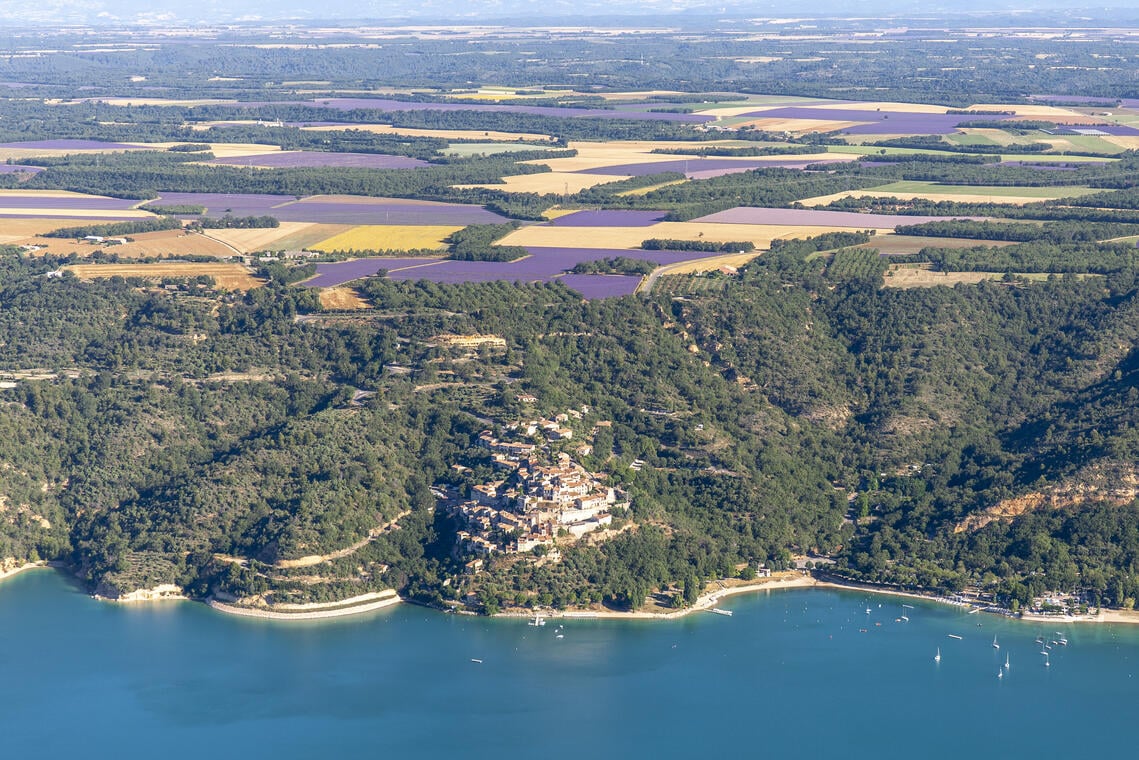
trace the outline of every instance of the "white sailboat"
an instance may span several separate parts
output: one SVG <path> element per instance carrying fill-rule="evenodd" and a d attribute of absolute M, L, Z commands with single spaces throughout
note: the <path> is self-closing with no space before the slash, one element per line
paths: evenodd
<path fill-rule="evenodd" d="M 935 662 L 939 663 L 941 659 L 940 650 L 939 646 L 938 648 L 934 658 Z"/>
<path fill-rule="evenodd" d="M 1000 649 L 1000 645 L 997 641 L 997 637 L 995 635 L 993 640 L 992 647 L 995 649 Z"/>
<path fill-rule="evenodd" d="M 1009 654 L 1006 651 L 1006 661 L 1004 665 L 1005 670 L 1009 670 L 1010 668 Z"/>
<path fill-rule="evenodd" d="M 540 615 L 536 614 L 533 619 L 528 622 L 528 626 L 543 626 L 546 624 L 546 620 Z"/>

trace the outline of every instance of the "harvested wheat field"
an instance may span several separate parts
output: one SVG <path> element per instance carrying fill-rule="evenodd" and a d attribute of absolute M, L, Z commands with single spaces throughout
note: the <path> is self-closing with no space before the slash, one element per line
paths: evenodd
<path fill-rule="evenodd" d="M 370 304 L 353 288 L 343 287 L 334 287 L 320 290 L 319 297 L 322 309 L 335 311 L 358 310 L 370 308 Z"/>
<path fill-rule="evenodd" d="M 361 225 L 330 237 L 310 246 L 314 250 L 325 251 L 440 249 L 446 246 L 444 240 L 464 226 L 444 225 Z"/>
<path fill-rule="evenodd" d="M 1063 187 L 1030 187 L 964 186 L 939 185 L 935 183 L 898 182 L 876 188 L 843 192 L 801 200 L 802 205 L 810 207 L 825 206 L 837 200 L 852 197 L 866 197 L 895 198 L 901 200 L 923 199 L 935 202 L 944 201 L 952 202 L 1021 205 L 1047 200 L 1087 195 L 1098 191 L 1082 186 Z"/>
<path fill-rule="evenodd" d="M 797 107 L 831 110 L 878 111 L 886 113 L 905 113 L 944 114 L 951 110 L 947 107 L 929 104 L 924 104 L 878 101 L 859 101 L 851 103 L 828 102 L 808 103 L 797 104 Z"/>
<path fill-rule="evenodd" d="M 33 255 L 67 255 L 74 253 L 82 257 L 89 256 L 97 252 L 113 253 L 128 259 L 164 257 L 176 258 L 189 255 L 210 256 L 221 258 L 232 256 L 235 252 L 223 244 L 203 235 L 184 232 L 180 230 L 165 230 L 153 232 L 136 234 L 129 236 L 130 243 L 108 246 L 66 239 L 35 237 L 21 242 L 42 247 Z"/>
<path fill-rule="evenodd" d="M 1115 136 L 1109 135 L 1099 137 L 1104 141 L 1122 148 L 1126 150 L 1139 150 L 1139 136 Z"/>
<path fill-rule="evenodd" d="M 303 223 L 289 223 L 297 225 L 297 229 L 291 231 L 271 244 L 271 250 L 301 250 L 310 249 L 314 245 L 333 236 L 352 229 L 355 225 L 345 224 Z M 287 223 L 282 223 L 282 228 Z"/>
<path fill-rule="evenodd" d="M 534 225 L 516 230 L 501 240 L 499 244 L 541 247 L 571 247 L 593 249 L 638 249 L 644 240 L 654 238 L 714 242 L 752 242 L 759 250 L 768 248 L 772 240 L 804 238 L 844 229 L 832 226 L 737 224 L 699 222 L 661 222 L 650 226 L 627 227 L 579 227 Z M 851 227 L 846 229 L 867 229 Z"/>
<path fill-rule="evenodd" d="M 756 250 L 742 254 L 728 254 L 693 260 L 665 266 L 660 269 L 661 274 L 674 275 L 692 274 L 719 270 L 723 267 L 738 268 L 745 265 L 763 252 Z"/>
<path fill-rule="evenodd" d="M 556 194 L 575 193 L 588 188 L 631 178 L 631 175 L 614 175 L 562 172 L 546 172 L 536 174 L 504 176 L 502 184 L 489 183 L 451 186 L 457 189 L 472 189 L 477 188 L 494 189 L 507 192 L 546 194 Z"/>
<path fill-rule="evenodd" d="M 979 111 L 1000 111 L 1013 112 L 1017 117 L 1051 121 L 1062 123 L 1069 119 L 1078 118 L 1083 118 L 1084 114 L 1065 108 L 1053 106 L 1032 104 L 976 104 L 971 106 L 966 110 Z"/>
<path fill-rule="evenodd" d="M 313 228 L 318 228 L 314 242 L 335 233 L 329 231 L 330 225 L 319 225 L 307 222 L 282 222 L 275 228 L 229 229 L 211 229 L 206 232 L 213 239 L 244 253 L 266 250 L 289 250 L 301 247 L 284 244 L 285 239 L 302 236 Z M 232 250 L 223 255 L 232 255 Z"/>
<path fill-rule="evenodd" d="M 548 220 L 553 220 L 571 214 L 578 213 L 579 209 L 566 209 L 555 206 L 543 211 L 542 216 Z"/>
<path fill-rule="evenodd" d="M 5 218 L 0 220 L 0 244 L 37 244 L 37 241 L 31 239 L 38 235 L 75 225 L 73 220 L 37 218 Z"/>
<path fill-rule="evenodd" d="M 739 141 L 728 140 L 696 143 L 677 141 L 610 141 L 598 142 L 574 141 L 569 143 L 568 147 L 577 151 L 577 156 L 561 158 L 531 160 L 522 163 L 548 166 L 553 172 L 585 172 L 609 167 L 636 164 L 673 162 L 684 158 L 683 154 L 652 153 L 653 149 L 678 149 L 692 151 L 691 157 L 696 157 L 695 150 L 720 145 L 739 146 Z"/>
<path fill-rule="evenodd" d="M 81 150 L 73 148 L 34 148 L 0 147 L 0 162 L 8 162 L 19 163 L 24 159 L 35 157 L 50 158 L 56 158 L 81 153 L 85 154 L 104 153 L 120 153 L 128 149 L 122 147 L 92 148 Z"/>
<path fill-rule="evenodd" d="M 215 158 L 237 158 L 262 155 L 281 151 L 280 146 L 264 144 L 240 143 L 201 143 L 209 145 L 209 149 Z M 172 142 L 152 143 L 134 142 L 126 144 L 146 149 L 163 151 L 176 145 L 185 144 L 186 140 L 182 142 Z"/>
<path fill-rule="evenodd" d="M 126 278 L 135 277 L 156 280 L 167 278 L 182 278 L 187 279 L 205 275 L 213 278 L 218 288 L 233 290 L 248 290 L 264 285 L 263 281 L 253 277 L 249 269 L 242 265 L 230 263 L 170 262 L 150 264 L 83 264 L 69 265 L 63 268 L 81 279 L 100 279 L 118 276 Z"/>
<path fill-rule="evenodd" d="M 553 141 L 552 136 L 542 134 L 493 131 L 407 128 L 378 124 L 343 124 L 302 127 L 309 131 L 333 131 L 356 130 L 382 134 L 390 134 L 417 137 L 435 137 L 451 140 L 495 141 L 509 142 L 522 141 Z"/>

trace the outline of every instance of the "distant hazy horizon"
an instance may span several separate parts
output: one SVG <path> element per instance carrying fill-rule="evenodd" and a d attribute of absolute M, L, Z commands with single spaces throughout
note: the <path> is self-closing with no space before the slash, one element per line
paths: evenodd
<path fill-rule="evenodd" d="M 382 21 L 476 22 L 480 20 L 523 19 L 575 19 L 583 22 L 598 17 L 650 17 L 660 19 L 685 15 L 771 18 L 789 15 L 787 3 L 774 0 L 628 0 L 617 5 L 607 0 L 545 0 L 539 12 L 529 0 L 422 0 L 412 3 L 389 0 L 324 0 L 318 4 L 308 0 L 203 0 L 190 4 L 168 0 L 6 0 L 0 8 L 0 25 L 91 25 L 223 23 L 372 19 Z M 796 7 L 791 15 L 800 18 L 835 17 L 902 17 L 927 14 L 1000 13 L 1059 13 L 1087 14 L 1089 19 L 1107 20 L 1118 10 L 1136 16 L 1130 0 L 935 0 L 817 0 L 808 7 Z"/>

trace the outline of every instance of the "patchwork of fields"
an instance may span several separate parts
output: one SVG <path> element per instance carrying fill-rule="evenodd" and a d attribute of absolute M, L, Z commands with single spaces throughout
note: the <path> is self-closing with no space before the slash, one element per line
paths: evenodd
<path fill-rule="evenodd" d="M 827 163 L 860 161 L 869 167 L 889 165 L 875 160 L 876 154 L 941 155 L 973 146 L 1006 165 L 1060 174 L 1115 160 L 1122 151 L 1139 148 L 1139 120 L 1122 102 L 1113 114 L 1040 100 L 1027 104 L 979 104 L 957 111 L 941 105 L 835 100 L 787 96 L 721 95 L 700 104 L 667 103 L 664 92 L 604 94 L 614 108 L 583 108 L 498 102 L 504 99 L 557 96 L 537 89 L 522 96 L 509 86 L 455 94 L 468 102 L 399 101 L 381 97 L 327 97 L 281 103 L 349 111 L 472 111 L 576 118 L 668 121 L 697 130 L 714 124 L 725 133 L 696 140 L 573 140 L 566 145 L 575 155 L 525 161 L 546 171 L 534 174 L 507 174 L 495 182 L 455 186 L 562 199 L 587 189 L 667 171 L 686 177 L 619 193 L 630 199 L 669 185 L 766 168 L 825 170 Z M 665 209 L 547 209 L 545 223 L 526 223 L 496 243 L 526 247 L 530 255 L 513 262 L 451 261 L 435 256 L 378 258 L 321 264 L 308 286 L 328 288 L 382 271 L 400 280 L 562 282 L 589 298 L 632 293 L 641 281 L 639 276 L 566 273 L 578 263 L 620 257 L 650 261 L 674 274 L 742 265 L 777 241 L 836 232 L 874 230 L 872 243 L 886 255 L 908 255 L 930 245 L 961 246 L 975 241 L 896 236 L 893 228 L 942 218 L 818 210 L 837 200 L 862 197 L 1020 205 L 1100 192 L 1089 185 L 974 185 L 900 180 L 862 189 L 798 199 L 799 208 L 735 207 L 686 222 L 665 222 Z M 250 229 L 209 229 L 198 235 L 172 230 L 134 235 L 113 250 L 122 258 L 226 257 L 284 250 L 339 252 L 443 250 L 447 236 L 471 224 L 505 223 L 506 218 L 479 205 L 360 196 L 163 192 L 149 206 L 203 206 L 206 216 L 273 216 L 280 226 Z M 98 242 L 43 238 L 42 234 L 72 225 L 153 218 L 138 201 L 61 191 L 8 189 L 0 191 L 0 243 L 34 248 L 41 255 L 89 254 L 104 247 Z M 280 145 L 218 141 L 209 133 L 210 165 L 273 169 L 344 168 L 413 171 L 428 164 L 421 159 L 387 154 L 282 150 Z M 530 150 L 555 138 L 536 132 L 398 127 L 389 124 L 328 121 L 295 124 L 307 132 L 355 130 L 379 135 L 441 138 L 455 142 L 445 151 L 459 157 Z M 168 149 L 179 144 L 60 139 L 0 144 L 0 171 L 24 183 L 42 169 L 33 159 L 86 154 Z M 756 247 L 753 252 L 642 251 L 640 244 L 649 237 L 703 243 L 748 242 Z M 847 141 L 804 153 L 780 152 L 790 136 L 833 131 Z M 939 136 L 945 143 L 884 148 L 873 144 L 884 137 Z M 248 270 L 216 269 L 231 287 L 253 287 Z M 898 270 L 891 285 L 935 281 L 931 275 Z M 764 140 L 736 139 L 730 131 L 744 126 L 771 133 Z M 251 108 L 267 104 L 209 101 L 215 107 Z M 109 276 L 115 269 L 75 269 L 82 276 Z M 194 124 L 256 125 L 237 113 L 233 121 Z M 329 294 L 328 300 L 349 309 L 350 296 Z M 148 277 L 172 276 L 169 270 L 146 269 Z M 1026 124 L 1028 129 L 999 129 L 995 123 Z M 1008 146 L 1007 154 L 993 157 L 993 147 Z"/>

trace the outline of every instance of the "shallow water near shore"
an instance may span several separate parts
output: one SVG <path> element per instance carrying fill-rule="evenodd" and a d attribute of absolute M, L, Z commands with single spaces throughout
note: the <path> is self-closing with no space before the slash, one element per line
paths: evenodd
<path fill-rule="evenodd" d="M 0 746 L 5 756 L 199 757 L 208 752 L 223 757 L 500 757 L 507 753 L 546 757 L 741 756 L 866 757 L 1059 756 L 1062 752 L 1122 751 L 1139 690 L 1139 626 L 1023 623 L 924 602 L 827 589 L 771 591 L 723 600 L 733 617 L 702 613 L 671 621 L 550 620 L 541 628 L 521 620 L 454 617 L 407 604 L 343 620 L 285 623 L 229 617 L 188 601 L 118 606 L 89 598 L 56 571 L 31 571 L 0 583 Z M 1050 649 L 1048 668 L 1034 638 L 1059 639 L 1059 631 L 1070 643 Z"/>

